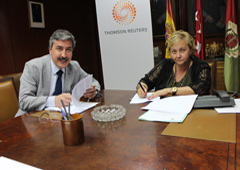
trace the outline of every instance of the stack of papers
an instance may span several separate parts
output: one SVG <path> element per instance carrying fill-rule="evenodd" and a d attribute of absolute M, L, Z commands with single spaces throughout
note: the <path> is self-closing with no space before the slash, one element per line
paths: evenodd
<path fill-rule="evenodd" d="M 79 102 L 76 106 L 72 101 L 70 108 L 70 114 L 74 114 L 84 112 L 84 111 L 89 109 L 97 105 L 99 103 L 97 102 Z M 57 107 L 48 107 L 44 110 L 55 111 L 61 112 L 61 110 Z"/>
<path fill-rule="evenodd" d="M 153 101 L 146 106 L 141 108 L 144 110 L 148 110 L 147 112 L 139 117 L 139 120 L 153 121 L 170 122 L 183 122 L 186 117 L 191 111 L 198 95 L 186 95 L 184 96 L 177 96 L 167 97 L 163 99 L 159 100 Z"/>
<path fill-rule="evenodd" d="M 219 113 L 240 113 L 240 99 L 234 99 L 235 103 L 235 105 L 231 107 L 227 107 L 217 108 L 214 109 Z"/>
<path fill-rule="evenodd" d="M 70 108 L 71 111 L 70 112 L 71 114 L 80 113 L 88 109 L 93 107 L 99 103 L 97 102 L 80 102 L 79 100 L 83 95 L 86 91 L 86 90 L 91 88 L 93 76 L 92 75 L 88 75 L 88 76 L 78 82 L 74 87 L 72 91 L 72 102 Z M 44 110 L 54 111 L 58 111 L 61 112 L 61 110 L 57 107 L 48 107 Z"/>

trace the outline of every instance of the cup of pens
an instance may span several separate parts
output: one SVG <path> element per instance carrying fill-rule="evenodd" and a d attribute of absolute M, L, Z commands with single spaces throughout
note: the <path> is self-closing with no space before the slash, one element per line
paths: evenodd
<path fill-rule="evenodd" d="M 70 116 L 74 119 L 72 120 L 65 120 L 63 119 L 61 120 L 62 130 L 64 144 L 70 146 L 79 145 L 83 143 L 84 141 L 84 130 L 82 116 L 81 114 L 74 114 Z"/>
<path fill-rule="evenodd" d="M 82 116 L 81 114 L 70 114 L 70 111 L 68 112 L 63 113 L 63 110 L 62 112 L 63 118 L 61 119 L 62 131 L 64 144 L 70 146 L 79 145 L 83 143 L 84 141 L 84 130 Z"/>

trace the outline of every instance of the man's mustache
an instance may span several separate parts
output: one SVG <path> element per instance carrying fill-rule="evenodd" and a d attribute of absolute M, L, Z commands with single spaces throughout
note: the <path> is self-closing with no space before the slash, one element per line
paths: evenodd
<path fill-rule="evenodd" d="M 70 59 L 66 57 L 67 58 L 61 57 L 59 57 L 58 60 L 61 61 L 68 61 Z"/>

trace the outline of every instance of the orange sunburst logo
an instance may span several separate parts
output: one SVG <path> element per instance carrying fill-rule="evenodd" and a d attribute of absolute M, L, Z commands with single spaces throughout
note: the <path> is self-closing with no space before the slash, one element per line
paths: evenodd
<path fill-rule="evenodd" d="M 128 25 L 132 23 L 136 17 L 136 9 L 135 7 L 130 1 L 126 0 L 122 0 L 119 2 L 117 2 L 113 8 L 112 12 L 113 18 L 118 24 L 123 25 Z"/>

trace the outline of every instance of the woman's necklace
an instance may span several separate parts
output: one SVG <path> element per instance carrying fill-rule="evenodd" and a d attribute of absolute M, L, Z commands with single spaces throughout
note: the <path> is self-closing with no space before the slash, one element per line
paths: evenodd
<path fill-rule="evenodd" d="M 191 63 L 191 61 L 190 61 L 187 68 L 186 72 L 184 76 L 181 80 L 180 82 L 176 82 L 176 78 L 177 70 L 176 64 L 174 65 L 175 69 L 174 67 L 175 71 L 175 74 L 174 79 L 172 83 L 172 87 L 176 86 L 176 84 L 181 84 L 177 87 L 182 87 L 186 77 L 186 75 L 190 67 Z"/>

